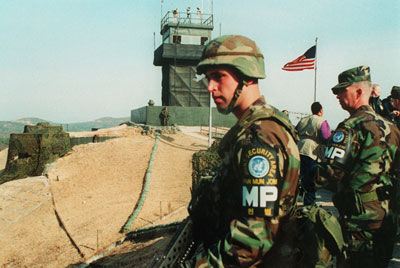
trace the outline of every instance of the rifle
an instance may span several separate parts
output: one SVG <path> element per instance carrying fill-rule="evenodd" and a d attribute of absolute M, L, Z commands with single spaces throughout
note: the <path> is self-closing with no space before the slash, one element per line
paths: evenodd
<path fill-rule="evenodd" d="M 171 240 L 167 248 L 164 253 L 160 256 L 156 256 L 147 268 L 167 268 L 177 267 L 184 262 L 187 258 L 191 256 L 192 252 L 195 248 L 195 243 L 193 239 L 192 232 L 192 222 L 189 217 L 182 221 L 180 226 Z"/>
<path fill-rule="evenodd" d="M 166 268 L 177 267 L 182 264 L 193 255 L 199 243 L 197 239 L 194 239 L 193 230 L 193 223 L 189 216 L 182 222 L 163 255 L 155 257 L 148 267 L 149 268 Z M 207 206 L 207 203 L 198 201 L 200 200 L 204 201 L 203 197 L 204 193 L 211 194 L 211 182 L 212 176 L 202 176 L 202 178 L 192 194 L 192 198 L 188 206 L 189 214 L 193 215 L 193 211 L 204 211 Z"/>

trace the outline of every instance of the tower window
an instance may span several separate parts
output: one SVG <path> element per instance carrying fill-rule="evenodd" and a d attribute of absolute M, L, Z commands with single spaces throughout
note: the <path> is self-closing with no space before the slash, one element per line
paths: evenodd
<path fill-rule="evenodd" d="M 173 38 L 173 43 L 175 43 L 180 44 L 181 42 L 181 36 L 179 35 L 174 35 Z"/>

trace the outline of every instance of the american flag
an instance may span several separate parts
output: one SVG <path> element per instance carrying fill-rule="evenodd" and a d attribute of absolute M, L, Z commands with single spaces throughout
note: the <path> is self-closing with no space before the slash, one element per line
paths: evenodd
<path fill-rule="evenodd" d="M 315 64 L 316 46 L 314 45 L 303 54 L 294 60 L 285 64 L 282 70 L 289 71 L 301 71 L 307 69 L 314 69 Z"/>

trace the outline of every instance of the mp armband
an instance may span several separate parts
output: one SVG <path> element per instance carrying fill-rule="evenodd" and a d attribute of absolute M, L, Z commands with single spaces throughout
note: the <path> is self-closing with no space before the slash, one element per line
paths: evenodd
<path fill-rule="evenodd" d="M 343 170 L 347 168 L 350 164 L 352 159 L 351 152 L 352 137 L 351 130 L 345 128 L 341 128 L 336 131 L 330 139 L 326 148 L 325 155 L 325 161 L 334 168 L 338 168 Z"/>
<path fill-rule="evenodd" d="M 277 178 L 278 160 L 277 155 L 274 149 L 268 145 L 258 142 L 255 144 L 251 144 L 243 148 L 241 158 L 241 168 L 242 188 L 241 199 L 242 211 L 245 216 L 271 217 L 278 215 L 279 209 L 279 198 L 280 194 L 278 176 Z"/>

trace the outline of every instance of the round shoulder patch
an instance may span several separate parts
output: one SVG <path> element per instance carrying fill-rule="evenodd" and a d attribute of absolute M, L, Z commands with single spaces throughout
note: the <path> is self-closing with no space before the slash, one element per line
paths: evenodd
<path fill-rule="evenodd" d="M 345 134 L 342 132 L 338 132 L 334 134 L 332 139 L 334 143 L 339 143 L 343 141 L 345 137 Z"/>
<path fill-rule="evenodd" d="M 269 162 L 264 156 L 256 155 L 251 158 L 248 164 L 248 168 L 249 172 L 252 176 L 256 178 L 260 178 L 265 177 L 268 173 L 270 169 L 270 165 Z"/>

